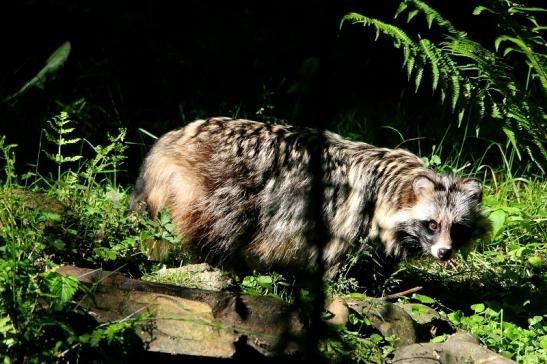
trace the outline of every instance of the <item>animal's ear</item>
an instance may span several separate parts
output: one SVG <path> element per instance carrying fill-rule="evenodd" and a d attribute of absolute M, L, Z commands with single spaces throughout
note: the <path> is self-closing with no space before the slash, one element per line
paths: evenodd
<path fill-rule="evenodd" d="M 435 189 L 435 183 L 432 179 L 425 175 L 418 175 L 414 180 L 412 185 L 414 193 L 418 198 L 422 197 L 426 197 L 431 195 Z"/>
<path fill-rule="evenodd" d="M 477 200 L 480 202 L 482 199 L 482 183 L 479 179 L 473 178 L 465 178 L 458 181 L 459 183 L 459 188 L 465 193 L 472 198 Z"/>

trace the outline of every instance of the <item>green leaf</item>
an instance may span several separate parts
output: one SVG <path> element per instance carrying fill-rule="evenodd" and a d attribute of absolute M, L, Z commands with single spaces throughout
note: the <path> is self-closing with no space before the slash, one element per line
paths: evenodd
<path fill-rule="evenodd" d="M 51 244 L 56 250 L 61 251 L 65 249 L 66 245 L 63 241 L 59 239 L 55 239 Z"/>
<path fill-rule="evenodd" d="M 504 57 L 508 55 L 509 54 L 514 51 L 519 52 L 518 50 L 512 47 L 506 47 L 503 53 L 503 55 Z"/>
<path fill-rule="evenodd" d="M 456 312 L 449 313 L 447 316 L 448 318 L 452 323 L 457 325 L 461 323 L 463 317 L 463 313 L 460 311 L 454 311 Z"/>
<path fill-rule="evenodd" d="M 437 55 L 435 47 L 428 39 L 424 38 L 419 41 L 419 44 L 426 58 L 429 62 L 431 68 L 432 82 L 432 90 L 435 91 L 437 87 L 439 81 L 440 75 L 439 66 L 438 68 L 439 60 L 438 55 Z"/>
<path fill-rule="evenodd" d="M 171 219 L 168 211 L 166 208 L 162 208 L 160 212 L 159 220 L 161 225 L 166 225 L 171 222 Z"/>
<path fill-rule="evenodd" d="M 60 275 L 55 272 L 49 280 L 49 287 L 53 295 L 55 295 L 59 301 L 53 303 L 59 303 L 62 305 L 66 304 L 73 296 L 78 289 L 79 284 L 78 280 L 74 277 L 69 275 Z"/>
<path fill-rule="evenodd" d="M 271 288 L 272 286 L 273 280 L 271 276 L 262 275 L 257 277 L 257 281 L 259 285 L 263 288 Z"/>
<path fill-rule="evenodd" d="M 514 6 L 508 10 L 511 13 L 517 13 L 536 12 L 547 12 L 547 9 L 539 7 L 532 7 L 518 6 Z"/>
<path fill-rule="evenodd" d="M 74 128 L 64 128 L 59 130 L 59 134 L 67 134 L 71 133 L 76 129 Z M 61 125 L 64 125 L 68 123 L 70 121 L 65 119 L 63 122 L 60 122 Z M 79 138 L 75 141 L 79 141 L 80 140 Z"/>
<path fill-rule="evenodd" d="M 539 341 L 539 345 L 542 349 L 547 350 L 547 335 L 543 336 Z"/>
<path fill-rule="evenodd" d="M 407 20 L 407 23 L 411 23 L 409 22 L 418 14 L 418 10 L 415 9 L 408 12 Z"/>
<path fill-rule="evenodd" d="M 433 343 L 440 343 L 445 342 L 449 335 L 447 334 L 442 334 L 444 335 L 437 336 L 431 339 L 430 342 Z"/>
<path fill-rule="evenodd" d="M 83 157 L 81 156 L 73 156 L 67 157 L 61 156 L 58 158 L 61 163 L 69 162 L 73 162 L 81 159 Z"/>
<path fill-rule="evenodd" d="M 34 87 L 43 89 L 49 77 L 54 76 L 63 65 L 64 65 L 68 58 L 71 50 L 71 44 L 67 41 L 54 51 L 47 60 L 45 66 L 29 81 L 21 87 L 21 89 L 14 94 L 7 97 L 2 101 L 7 101 L 21 96 Z"/>
<path fill-rule="evenodd" d="M 440 166 L 442 162 L 440 156 L 436 154 L 433 154 L 430 159 L 430 164 L 433 166 Z"/>
<path fill-rule="evenodd" d="M 175 224 L 171 222 L 167 223 L 164 226 L 166 230 L 172 233 L 173 232 L 176 230 L 176 224 Z"/>
<path fill-rule="evenodd" d="M 408 6 L 407 3 L 402 1 L 403 2 L 400 2 L 399 6 L 395 14 L 394 18 L 396 19 L 403 11 L 407 9 Z"/>
<path fill-rule="evenodd" d="M 461 123 L 462 123 L 465 112 L 466 109 L 462 107 L 458 113 L 458 127 L 461 127 Z"/>
<path fill-rule="evenodd" d="M 431 30 L 433 21 L 435 18 L 435 14 L 433 13 L 427 13 L 426 15 L 426 19 L 428 26 L 429 30 L 430 28 Z"/>
<path fill-rule="evenodd" d="M 117 259 L 117 255 L 115 251 L 112 249 L 107 248 L 103 247 L 98 247 L 94 249 L 94 253 L 99 257 L 103 259 L 109 260 L 113 261 Z"/>
<path fill-rule="evenodd" d="M 488 217 L 489 219 L 492 223 L 492 238 L 493 238 L 497 237 L 504 227 L 507 216 L 506 212 L 501 209 L 497 209 L 490 213 Z"/>
<path fill-rule="evenodd" d="M 528 322 L 530 326 L 534 326 L 535 325 L 543 320 L 543 317 L 541 316 L 535 316 L 533 317 L 528 319 Z"/>
<path fill-rule="evenodd" d="M 537 269 L 541 268 L 543 265 L 543 260 L 538 256 L 533 255 L 528 257 L 528 263 L 533 267 Z"/>
<path fill-rule="evenodd" d="M 452 91 L 452 110 L 455 110 L 458 100 L 460 93 L 460 81 L 458 76 L 453 74 L 450 78 L 452 82 L 451 81 Z"/>
<path fill-rule="evenodd" d="M 486 315 L 492 317 L 496 317 L 500 316 L 500 312 L 496 311 L 489 307 L 488 307 L 482 312 Z M 505 323 L 505 325 L 509 325 L 509 323 Z"/>
<path fill-rule="evenodd" d="M 433 299 L 427 296 L 415 293 L 412 296 L 413 299 L 415 299 L 424 304 L 434 304 L 436 301 Z"/>
<path fill-rule="evenodd" d="M 7 316 L 1 317 L 0 318 L 0 335 L 1 333 L 4 337 L 16 332 L 15 328 L 12 323 L 10 317 L 6 315 Z"/>
<path fill-rule="evenodd" d="M 245 276 L 242 281 L 242 286 L 251 288 L 256 286 L 256 280 L 254 276 Z"/>
<path fill-rule="evenodd" d="M 483 303 L 479 303 L 477 304 L 471 305 L 470 307 L 475 313 L 479 313 L 483 312 L 486 308 L 484 304 Z"/>
<path fill-rule="evenodd" d="M 380 335 L 375 333 L 370 335 L 369 339 L 376 344 L 382 343 L 381 342 L 385 339 Z"/>
<path fill-rule="evenodd" d="M 416 70 L 415 81 L 415 92 L 417 92 L 421 83 L 421 82 L 423 75 L 423 68 L 418 68 L 417 72 Z"/>
<path fill-rule="evenodd" d="M 491 13 L 495 13 L 492 10 L 484 6 L 476 6 L 472 13 L 474 15 L 480 15 L 483 11 L 487 11 Z"/>
<path fill-rule="evenodd" d="M 508 138 L 508 139 L 513 147 L 520 161 L 521 158 L 522 160 L 521 155 L 518 146 L 516 138 L 514 132 L 506 127 L 503 127 L 502 129 Z"/>

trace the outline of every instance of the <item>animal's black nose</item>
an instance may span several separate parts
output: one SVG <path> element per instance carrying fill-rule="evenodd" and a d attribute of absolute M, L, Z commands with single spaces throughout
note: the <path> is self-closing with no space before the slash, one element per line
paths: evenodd
<path fill-rule="evenodd" d="M 452 253 L 452 249 L 448 248 L 439 248 L 438 253 L 438 257 L 442 260 L 446 260 L 450 258 Z"/>

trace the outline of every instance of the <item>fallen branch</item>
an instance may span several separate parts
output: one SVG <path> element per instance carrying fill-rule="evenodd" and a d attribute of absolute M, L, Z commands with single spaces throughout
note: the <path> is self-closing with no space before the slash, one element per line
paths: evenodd
<path fill-rule="evenodd" d="M 422 286 L 418 286 L 413 288 L 400 292 L 381 297 L 380 299 L 384 301 L 387 301 L 396 299 L 400 297 L 406 296 L 416 292 L 424 288 Z"/>

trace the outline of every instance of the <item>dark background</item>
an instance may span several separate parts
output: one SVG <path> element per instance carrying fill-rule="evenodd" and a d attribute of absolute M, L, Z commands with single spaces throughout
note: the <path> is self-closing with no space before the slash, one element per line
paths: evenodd
<path fill-rule="evenodd" d="M 419 92 L 414 94 L 414 83 L 408 82 L 402 66 L 402 52 L 394 48 L 390 39 L 383 37 L 374 42 L 374 29 L 348 24 L 340 29 L 340 19 L 351 10 L 392 23 L 399 1 L 374 2 L 365 0 L 315 1 L 166 1 L 148 0 L 116 1 L 22 0 L 2 3 L 0 14 L 1 57 L 0 64 L 0 100 L 16 92 L 42 68 L 50 54 L 65 41 L 71 41 L 72 49 L 66 65 L 41 89 L 35 88 L 15 100 L 0 103 L 0 135 L 7 135 L 7 142 L 19 144 L 16 151 L 19 172 L 31 169 L 37 158 L 41 133 L 46 121 L 63 110 L 79 109 L 72 116 L 77 123 L 77 135 L 95 144 L 105 144 L 107 132 L 115 134 L 120 126 L 128 129 L 129 150 L 123 182 L 132 184 L 142 158 L 154 140 L 137 130 L 141 128 L 157 136 L 197 118 L 222 115 L 327 128 L 381 146 L 394 147 L 403 141 L 394 128 L 409 140 L 402 146 L 426 156 L 451 125 L 444 148 L 446 153 L 461 143 L 464 128 L 456 128 L 457 118 L 432 90 L 427 75 Z M 476 40 L 492 46 L 495 32 L 487 17 L 477 17 L 470 14 L 477 1 L 432 1 L 428 2 Z M 409 27 L 399 18 L 397 24 L 434 38 L 437 33 L 426 30 L 424 20 L 414 20 Z M 465 150 L 483 150 L 487 142 L 471 140 Z M 51 166 L 41 157 L 39 170 L 47 174 Z M 500 131 L 492 124 L 488 132 L 494 136 Z M 84 155 L 91 150 L 83 146 Z"/>

